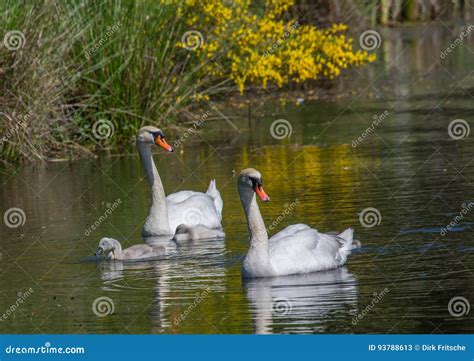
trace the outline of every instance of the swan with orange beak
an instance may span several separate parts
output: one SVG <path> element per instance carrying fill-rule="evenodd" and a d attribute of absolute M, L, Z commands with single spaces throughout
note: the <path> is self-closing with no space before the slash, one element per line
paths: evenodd
<path fill-rule="evenodd" d="M 207 193 L 190 191 L 181 191 L 166 196 L 163 185 L 152 155 L 152 146 L 157 145 L 168 152 L 174 152 L 173 147 L 167 142 L 163 133 L 160 129 L 152 126 L 145 126 L 138 131 L 136 144 L 151 187 L 151 205 L 149 213 L 142 230 L 142 237 L 157 236 L 173 236 L 178 226 L 183 225 L 192 227 L 197 225 L 213 229 L 222 230 L 221 226 L 223 202 L 219 191 L 217 190 L 215 180 L 211 180 Z M 195 232 L 192 234 L 199 234 Z"/>
<path fill-rule="evenodd" d="M 303 224 L 290 225 L 269 238 L 256 198 L 256 194 L 262 201 L 267 202 L 270 198 L 263 189 L 262 175 L 255 169 L 249 168 L 242 171 L 238 177 L 237 186 L 247 222 L 250 239 L 250 246 L 242 266 L 242 275 L 249 278 L 278 276 L 307 273 L 332 269 L 343 265 L 353 249 L 360 246 L 359 242 L 353 240 L 353 231 L 350 227 L 338 235 L 333 235 L 321 233 L 307 225 Z"/>

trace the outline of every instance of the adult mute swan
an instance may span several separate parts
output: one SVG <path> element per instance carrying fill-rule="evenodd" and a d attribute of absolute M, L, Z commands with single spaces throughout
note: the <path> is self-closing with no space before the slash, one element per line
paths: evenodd
<path fill-rule="evenodd" d="M 238 178 L 238 190 L 247 220 L 250 242 L 250 247 L 242 265 L 242 275 L 249 278 L 279 276 L 295 274 L 300 274 L 337 268 L 345 263 L 351 250 L 361 245 L 357 241 L 353 242 L 353 230 L 349 228 L 338 235 L 330 235 L 321 233 L 305 224 L 298 224 L 289 226 L 269 238 L 257 203 L 255 193 L 265 202 L 270 200 L 263 189 L 261 174 L 253 168 L 242 170 Z"/>
<path fill-rule="evenodd" d="M 217 190 L 215 180 L 211 180 L 209 187 L 206 193 L 190 191 L 181 191 L 165 196 L 163 185 L 153 159 L 151 148 L 155 144 L 160 146 L 169 152 L 173 152 L 173 148 L 167 143 L 161 130 L 152 126 L 146 126 L 141 128 L 138 132 L 136 144 L 150 184 L 152 192 L 152 202 L 147 219 L 142 230 L 142 237 L 168 235 L 173 236 L 177 227 L 182 224 L 189 226 L 195 226 L 200 225 L 212 229 L 222 229 L 221 225 L 223 202 L 219 191 Z"/>
<path fill-rule="evenodd" d="M 164 247 L 151 247 L 145 244 L 137 245 L 132 246 L 123 250 L 121 245 L 119 241 L 115 239 L 111 238 L 102 238 L 99 243 L 98 247 L 95 254 L 97 256 L 104 255 L 107 259 L 116 260 L 138 260 L 149 259 L 164 255 L 165 251 Z"/>

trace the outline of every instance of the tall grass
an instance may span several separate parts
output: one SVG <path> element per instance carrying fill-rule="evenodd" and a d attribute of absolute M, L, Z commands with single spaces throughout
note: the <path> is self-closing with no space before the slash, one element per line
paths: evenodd
<path fill-rule="evenodd" d="M 235 2 L 224 0 L 205 0 L 190 2 L 175 0 L 40 0 L 33 2 L 13 0 L 3 0 L 0 4 L 1 27 L 0 42 L 0 153 L 5 164 L 32 158 L 42 160 L 51 158 L 75 156 L 96 146 L 105 147 L 129 143 L 139 127 L 145 124 L 156 124 L 169 129 L 182 118 L 193 119 L 192 111 L 200 106 L 200 101 L 219 98 L 238 88 L 241 93 L 249 87 L 281 87 L 286 84 L 337 76 L 350 65 L 355 67 L 374 60 L 375 55 L 353 50 L 350 39 L 341 33 L 347 27 L 335 24 L 324 30 L 300 22 L 288 38 L 283 38 L 290 21 L 283 14 L 294 4 L 292 0 L 276 1 Z M 189 44 L 189 32 L 204 38 L 197 48 Z M 20 38 L 10 44 L 8 40 L 13 30 Z"/>
<path fill-rule="evenodd" d="M 217 85 L 199 72 L 199 65 L 189 60 L 193 53 L 176 46 L 185 30 L 172 5 L 164 6 L 155 1 L 110 0 L 100 1 L 47 0 L 32 3 L 13 0 L 4 0 L 0 5 L 2 38 L 9 31 L 18 29 L 24 36 L 23 46 L 16 50 L 10 50 L 4 44 L 0 45 L 0 125 L 3 137 L 0 141 L 0 152 L 4 163 L 32 158 L 43 159 L 76 154 L 92 144 L 108 145 L 128 142 L 139 127 L 146 123 L 166 125 L 185 115 L 188 108 L 193 105 L 197 94 L 224 92 L 226 85 Z M 114 135 L 104 140 L 94 138 L 92 128 L 97 119 L 104 119 L 114 126 Z"/>

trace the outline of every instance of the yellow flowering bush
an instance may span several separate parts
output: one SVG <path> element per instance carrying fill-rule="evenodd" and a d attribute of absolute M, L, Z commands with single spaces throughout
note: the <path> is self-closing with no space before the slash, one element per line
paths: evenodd
<path fill-rule="evenodd" d="M 216 78 L 228 77 L 236 83 L 241 93 L 248 84 L 260 85 L 266 88 L 268 84 L 275 84 L 280 87 L 290 82 L 300 82 L 321 77 L 332 79 L 340 74 L 342 69 L 374 61 L 376 56 L 360 50 L 354 52 L 351 39 L 343 33 L 348 28 L 343 24 L 335 24 L 327 29 L 319 29 L 313 26 L 301 24 L 297 21 L 283 21 L 282 16 L 293 4 L 295 0 L 264 0 L 264 8 L 251 7 L 251 0 L 235 0 L 231 1 L 219 0 L 179 0 L 174 2 L 178 9 L 178 16 L 183 17 L 187 26 L 200 34 L 200 39 L 191 39 L 196 43 L 193 49 L 202 63 L 204 71 Z M 184 43 L 190 39 L 184 39 L 176 46 L 189 47 Z M 162 0 L 169 4 L 171 0 Z"/>

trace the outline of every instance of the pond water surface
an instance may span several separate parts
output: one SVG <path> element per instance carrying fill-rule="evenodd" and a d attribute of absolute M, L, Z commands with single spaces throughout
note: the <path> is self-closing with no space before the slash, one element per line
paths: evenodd
<path fill-rule="evenodd" d="M 289 107 L 285 113 L 260 119 L 204 122 L 202 134 L 192 134 L 172 155 L 156 149 L 155 158 L 167 193 L 187 189 L 206 191 L 210 179 L 215 178 L 224 200 L 225 239 L 177 245 L 169 240 L 153 240 L 166 246 L 169 255 L 153 262 L 96 263 L 89 260 L 102 236 L 118 238 L 126 246 L 142 242 L 140 232 L 150 204 L 150 193 L 139 158 L 135 154 L 119 157 L 108 156 L 40 167 L 24 167 L 0 177 L 0 201 L 2 214 L 14 206 L 23 209 L 26 223 L 14 229 L 1 224 L 0 253 L 0 333 L 473 333 L 474 312 L 451 315 L 449 301 L 474 302 L 473 272 L 474 266 L 473 212 L 461 213 L 474 199 L 473 134 L 457 141 L 448 134 L 448 124 L 458 118 L 474 125 L 473 39 L 467 39 L 443 60 L 439 55 L 459 34 L 460 28 L 433 27 L 427 31 L 419 28 L 393 29 L 383 33 L 378 62 L 354 73 L 334 86 L 353 94 L 336 101 L 315 101 Z M 256 167 L 263 175 L 264 186 L 272 201 L 259 205 L 267 225 L 275 223 L 275 231 L 293 223 L 308 223 L 324 233 L 353 227 L 363 246 L 350 256 L 345 267 L 333 271 L 244 282 L 239 271 L 248 246 L 247 228 L 236 189 L 235 173 L 246 167 Z M 271 136 L 270 130 L 275 119 L 288 120 L 292 134 L 281 140 Z M 93 304 L 100 296 L 109 298 L 115 312 L 102 318 L 93 312 Z M 380 214 L 371 228 L 360 223 L 359 214 L 371 206 Z M 373 131 L 365 132 L 376 116 L 378 121 Z M 456 219 L 454 227 L 447 232 L 442 229 Z M 89 227 L 101 218 L 96 230 Z M 116 201 L 119 205 L 107 213 Z"/>

